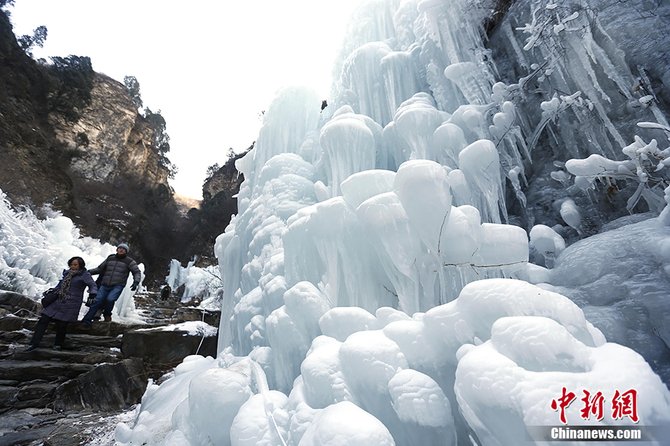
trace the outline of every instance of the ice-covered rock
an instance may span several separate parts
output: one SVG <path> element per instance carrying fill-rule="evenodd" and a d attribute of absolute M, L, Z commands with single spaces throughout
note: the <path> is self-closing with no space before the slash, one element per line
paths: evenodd
<path fill-rule="evenodd" d="M 565 248 L 565 242 L 563 238 L 551 228 L 545 225 L 534 225 L 529 234 L 530 240 L 529 246 L 532 250 L 539 255 L 547 267 L 552 267 L 556 258 Z"/>

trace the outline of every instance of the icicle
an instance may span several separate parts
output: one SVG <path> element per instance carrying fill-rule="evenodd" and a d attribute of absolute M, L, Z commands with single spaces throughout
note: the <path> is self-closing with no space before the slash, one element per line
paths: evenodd
<path fill-rule="evenodd" d="M 485 104 L 489 102 L 491 88 L 492 84 L 487 77 L 474 62 L 461 62 L 451 64 L 445 69 L 444 74 L 448 79 L 457 85 L 470 104 Z"/>
<path fill-rule="evenodd" d="M 459 167 L 463 172 L 471 189 L 476 208 L 480 210 L 483 220 L 487 222 L 500 223 L 501 210 L 506 219 L 506 214 L 500 170 L 499 154 L 493 143 L 488 140 L 480 140 L 471 144 L 461 151 L 459 158 Z"/>
<path fill-rule="evenodd" d="M 381 62 L 382 78 L 384 82 L 388 106 L 388 110 L 393 111 L 397 109 L 403 101 L 410 99 L 414 94 L 420 91 L 420 83 L 415 66 L 414 55 L 410 52 L 392 52 L 382 58 Z"/>
<path fill-rule="evenodd" d="M 664 189 L 664 200 L 666 204 L 664 208 L 659 216 L 659 222 L 667 226 L 670 226 L 670 185 Z"/>
<path fill-rule="evenodd" d="M 345 62 L 342 71 L 342 89 L 340 100 L 343 104 L 351 105 L 356 112 L 370 117 L 382 125 L 386 125 L 391 119 L 394 110 L 389 108 L 385 83 L 378 80 L 384 78 L 384 69 L 382 65 L 382 59 L 393 51 L 385 42 L 372 42 L 362 46 L 352 53 Z"/>
<path fill-rule="evenodd" d="M 525 210 L 527 203 L 526 197 L 521 188 L 519 177 L 521 173 L 521 170 L 519 166 L 517 166 L 511 169 L 510 169 L 508 173 L 508 177 L 513 187 L 516 197 L 519 201 L 521 205 Z"/>
<path fill-rule="evenodd" d="M 649 93 L 655 99 L 650 104 L 651 109 L 654 116 L 658 123 L 666 127 L 666 128 L 670 128 L 670 124 L 668 122 L 664 113 L 659 109 L 658 105 L 658 100 L 656 97 L 652 87 L 651 86 L 651 82 L 648 77 L 645 70 L 642 66 L 638 66 L 638 71 L 640 75 L 640 78 L 644 88 L 644 91 Z M 670 136 L 670 130 L 668 130 L 669 134 Z"/>

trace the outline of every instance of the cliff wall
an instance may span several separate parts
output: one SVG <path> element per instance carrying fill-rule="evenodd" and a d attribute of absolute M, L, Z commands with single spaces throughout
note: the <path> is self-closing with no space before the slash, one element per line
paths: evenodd
<path fill-rule="evenodd" d="M 0 187 L 8 196 L 13 204 L 29 206 L 38 212 L 43 205 L 48 205 L 74 220 L 84 234 L 112 243 L 130 242 L 132 256 L 145 263 L 149 279 L 159 280 L 165 275 L 170 258 L 177 258 L 187 242 L 183 235 L 184 217 L 179 213 L 168 182 L 169 170 L 154 144 L 154 130 L 138 112 L 123 84 L 102 74 L 77 68 L 59 72 L 50 65 L 36 62 L 25 54 L 18 45 L 7 16 L 0 10 Z"/>

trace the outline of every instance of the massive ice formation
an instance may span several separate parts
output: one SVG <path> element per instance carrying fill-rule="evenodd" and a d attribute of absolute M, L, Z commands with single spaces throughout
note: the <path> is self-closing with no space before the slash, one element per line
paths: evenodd
<path fill-rule="evenodd" d="M 110 244 L 103 244 L 89 237 L 83 237 L 70 219 L 48 208 L 42 210 L 48 215 L 42 220 L 28 209 L 17 210 L 12 207 L 4 193 L 0 189 L 0 283 L 3 289 L 13 291 L 32 296 L 39 295 L 48 288 L 56 284 L 61 277 L 62 271 L 66 268 L 68 259 L 74 256 L 83 256 L 89 265 L 95 266 L 115 250 Z"/>
<path fill-rule="evenodd" d="M 636 389 L 642 423 L 670 426 L 670 392 L 657 373 L 668 379 L 667 289 L 670 259 L 667 206 L 659 218 L 615 229 L 567 247 L 575 239 L 600 228 L 593 203 L 579 193 L 593 188 L 602 169 L 620 176 L 599 179 L 640 181 L 636 197 L 657 198 L 656 212 L 670 201 L 659 192 L 667 178 L 650 170 L 648 159 L 664 155 L 654 166 L 664 168 L 665 149 L 635 140 L 623 116 L 627 104 L 637 101 L 635 116 L 658 122 L 644 127 L 662 131 L 667 125 L 656 101 L 628 89 L 636 82 L 617 46 L 585 3 L 526 1 L 512 3 L 521 12 L 493 25 L 506 47 L 485 46 L 480 25 L 488 12 L 484 1 L 370 0 L 359 9 L 344 48 L 330 106 L 320 113 L 318 96 L 302 89 L 283 90 L 266 113 L 257 145 L 236 164 L 245 179 L 238 196 L 239 212 L 216 241 L 215 251 L 225 283 L 217 360 L 189 358 L 166 382 L 149 390 L 133 428 L 119 427 L 118 442 L 189 444 L 376 445 L 514 445 L 529 438 L 529 426 L 559 425 L 562 421 L 551 405 L 565 388 L 578 393 Z M 151 412 L 177 386 L 181 402 L 160 407 L 170 414 Z M 512 55 L 499 71 L 493 58 L 502 51 Z M 575 407 L 567 414 L 574 425 L 587 422 Z M 590 423 L 630 423 L 610 414 Z M 662 430 L 648 433 L 653 445 L 667 438 Z M 638 85 L 644 89 L 648 79 L 641 69 Z M 622 153 L 632 159 L 624 162 L 608 159 Z M 577 188 L 565 189 L 575 175 Z"/>

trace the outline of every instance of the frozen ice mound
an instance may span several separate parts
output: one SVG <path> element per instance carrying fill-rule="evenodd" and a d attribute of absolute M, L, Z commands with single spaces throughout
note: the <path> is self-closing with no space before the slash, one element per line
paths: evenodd
<path fill-rule="evenodd" d="M 607 343 L 592 347 L 580 342 L 563 326 L 554 320 L 544 317 L 505 317 L 497 320 L 491 328 L 491 339 L 480 346 L 466 345 L 460 349 L 455 388 L 459 406 L 465 418 L 483 444 L 516 444 L 520 438 L 526 438 L 528 426 L 545 426 L 560 425 L 559 414 L 549 409 L 551 401 L 560 398 L 563 387 L 581 397 L 583 389 L 593 393 L 601 392 L 609 402 L 617 390 L 623 392 L 633 389 L 637 392 L 637 399 L 645 403 L 638 405 L 638 416 L 648 426 L 670 426 L 670 392 L 640 355 L 628 348 L 615 344 Z M 576 404 L 565 410 L 569 425 L 594 424 L 595 418 L 584 419 Z M 603 425 L 631 424 L 630 418 L 614 419 L 609 407 L 604 413 Z M 660 444 L 665 439 L 650 431 L 654 444 Z"/>
<path fill-rule="evenodd" d="M 396 443 L 386 427 L 376 418 L 349 402 L 341 402 L 330 406 L 319 413 L 302 437 L 299 444 L 303 446 L 367 446 L 371 445 L 388 446 L 395 446 Z"/>
<path fill-rule="evenodd" d="M 670 316 L 670 303 L 667 298 L 670 281 L 670 230 L 655 217 L 641 222 L 627 225 L 586 238 L 566 248 L 557 258 L 555 267 L 549 271 L 542 286 L 568 296 L 582 308 L 589 320 L 603 332 L 609 341 L 625 345 L 640 353 L 653 366 L 666 382 L 670 376 L 668 364 L 670 337 L 667 321 Z"/>

